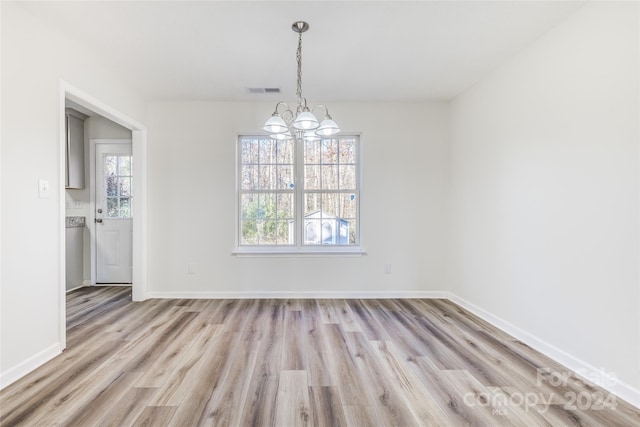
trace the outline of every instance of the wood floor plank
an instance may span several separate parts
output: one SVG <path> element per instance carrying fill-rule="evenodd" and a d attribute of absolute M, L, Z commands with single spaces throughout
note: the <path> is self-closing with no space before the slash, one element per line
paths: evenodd
<path fill-rule="evenodd" d="M 389 373 L 385 368 L 373 348 L 378 342 L 367 341 L 363 333 L 357 332 L 344 332 L 347 338 L 348 350 L 354 358 L 357 367 L 362 377 L 367 378 L 367 389 L 377 409 L 380 425 L 399 426 L 418 426 L 419 422 L 409 408 L 406 401 L 390 378 Z"/>
<path fill-rule="evenodd" d="M 98 357 L 84 376 L 79 376 L 68 382 L 62 384 L 56 394 L 50 397 L 45 397 L 43 402 L 38 402 L 37 406 L 29 415 L 22 425 L 46 425 L 70 422 L 78 412 L 83 410 L 91 403 L 93 399 L 106 391 L 111 384 L 117 387 L 122 383 L 119 379 L 123 378 L 123 370 L 124 362 L 119 359 Z M 107 343 L 118 347 L 122 343 Z"/>
<path fill-rule="evenodd" d="M 216 351 L 216 346 L 220 344 L 218 340 L 222 329 L 221 325 L 215 325 L 207 324 L 200 334 L 196 336 L 194 340 L 190 342 L 186 351 L 184 352 L 178 368 L 168 375 L 168 377 L 157 390 L 150 404 L 152 406 L 178 406 L 191 389 L 193 384 L 199 380 L 201 367 L 207 360 L 205 356 L 211 352 Z"/>
<path fill-rule="evenodd" d="M 362 332 L 362 328 L 355 314 L 353 313 L 349 304 L 346 300 L 336 300 L 336 303 L 334 307 L 336 313 L 340 324 L 345 332 Z"/>
<path fill-rule="evenodd" d="M 130 301 L 130 287 L 88 287 L 67 294 L 67 349 L 60 355 L 0 392 L 0 426 L 80 425 L 85 426 L 251 426 L 286 427 L 298 425 L 367 427 L 398 426 L 628 426 L 640 426 L 640 409 L 612 396 L 605 407 L 575 407 L 566 396 L 577 395 L 601 402 L 611 394 L 447 300 L 277 300 L 194 300 L 190 299 Z M 551 384 L 550 374 L 570 375 L 565 384 Z"/>
<path fill-rule="evenodd" d="M 300 370 L 285 370 L 280 373 L 276 402 L 276 413 L 275 418 L 276 422 L 275 426 L 286 426 L 290 427 L 309 426 L 311 421 L 311 413 L 309 393 L 309 388 L 307 382 L 307 375 L 306 371 Z"/>
<path fill-rule="evenodd" d="M 168 426 L 172 419 L 178 407 L 162 406 L 146 406 L 142 412 L 132 425 L 134 427 L 159 427 Z"/>
<path fill-rule="evenodd" d="M 200 421 L 207 418 L 206 410 L 213 394 L 221 385 L 221 380 L 227 365 L 231 362 L 238 339 L 238 333 L 221 332 L 218 336 L 220 339 L 213 351 L 204 358 L 204 362 L 200 367 L 199 371 L 200 377 L 189 389 L 185 390 L 183 398 L 180 399 L 179 406 L 171 421 L 170 425 L 178 427 L 197 425 L 201 425 Z"/>
<path fill-rule="evenodd" d="M 436 402 L 449 421 L 449 425 L 454 426 L 483 426 L 483 420 L 476 411 L 472 411 L 451 385 L 443 372 L 430 360 L 424 356 L 407 359 L 407 365 L 414 375 L 420 381 L 425 385 Z"/>
<path fill-rule="evenodd" d="M 305 344 L 305 348 L 309 378 L 308 379 L 310 387 L 322 386 L 325 387 L 336 386 L 336 381 L 332 374 L 331 363 L 329 359 L 329 351 L 322 331 L 323 325 L 322 318 L 322 314 L 318 304 L 312 300 L 305 300 L 303 308 L 305 314 L 304 321 L 304 326 L 307 333 Z"/>
<path fill-rule="evenodd" d="M 283 347 L 283 338 L 285 307 L 281 304 L 275 303 L 269 307 L 268 318 L 263 327 L 262 338 L 259 343 L 258 351 L 247 394 L 240 422 L 242 426 L 256 425 L 267 426 L 275 425 L 275 408 Z"/>
<path fill-rule="evenodd" d="M 350 300 L 349 303 L 352 312 L 357 319 L 363 331 L 369 340 L 382 341 L 390 339 L 389 335 L 386 330 L 382 327 L 361 300 Z"/>
<path fill-rule="evenodd" d="M 256 308 L 250 317 L 249 315 L 242 336 L 242 340 L 254 340 L 258 341 L 262 339 L 265 326 L 269 324 L 271 307 L 276 304 L 274 300 L 266 299 L 261 299 L 255 302 Z"/>
<path fill-rule="evenodd" d="M 185 325 L 182 333 L 187 334 L 193 338 L 186 343 L 177 339 L 165 341 L 160 336 L 158 344 L 164 346 L 164 350 L 150 359 L 150 364 L 144 369 L 144 373 L 136 384 L 136 387 L 145 387 L 156 388 L 160 387 L 177 371 L 185 364 L 184 359 L 193 346 L 199 350 L 205 339 L 213 333 L 212 326 L 194 318 L 189 324 Z M 184 312 L 196 316 L 194 312 Z"/>
<path fill-rule="evenodd" d="M 349 406 L 343 406 L 347 426 L 352 427 L 375 426 L 380 426 L 380 421 L 375 406 Z"/>
<path fill-rule="evenodd" d="M 128 392 L 139 378 L 141 374 L 140 372 L 123 372 L 119 375 L 109 382 L 101 386 L 99 392 L 92 395 L 90 402 L 86 404 L 64 422 L 70 427 L 82 427 L 92 425 L 97 425 L 102 418 L 103 414 L 113 407 L 114 404 L 120 400 L 118 397 Z"/>
<path fill-rule="evenodd" d="M 307 369 L 306 344 L 306 337 L 305 324 L 302 316 L 301 311 L 286 310 L 284 318 L 284 335 L 280 371 L 295 371 Z"/>
<path fill-rule="evenodd" d="M 312 386 L 309 387 L 311 406 L 313 408 L 312 415 L 312 421 L 311 425 L 320 427 L 321 426 L 343 427 L 347 426 L 344 409 L 341 404 L 337 387 Z"/>
<path fill-rule="evenodd" d="M 197 425 L 207 425 L 224 427 L 238 425 L 241 415 L 237 408 L 242 408 L 245 404 L 251 377 L 245 374 L 253 371 L 257 355 L 258 342 L 238 340 L 238 345 L 234 348 L 234 352 L 237 356 L 231 359 L 229 364 L 225 365 L 225 370 L 220 373 L 221 381 L 213 389 L 212 395 Z"/>
<path fill-rule="evenodd" d="M 446 416 L 428 390 L 426 386 L 417 379 L 410 371 L 404 362 L 404 359 L 391 341 L 376 341 L 377 345 L 373 345 L 373 350 L 381 364 L 381 368 L 388 373 L 392 383 L 400 393 L 401 397 L 408 403 L 408 407 L 414 417 L 421 425 L 438 426 L 446 426 L 448 423 Z"/>
<path fill-rule="evenodd" d="M 316 300 L 317 305 L 319 309 L 321 315 L 321 319 L 322 323 L 329 324 L 339 324 L 338 316 L 335 310 L 334 305 L 332 300 Z"/>
<path fill-rule="evenodd" d="M 151 398 L 156 391 L 154 388 L 148 388 L 132 387 L 122 395 L 118 401 L 108 410 L 96 425 L 100 427 L 116 427 L 132 425 L 138 418 L 146 407 Z"/>
<path fill-rule="evenodd" d="M 482 420 L 483 425 L 502 426 L 525 425 L 531 425 L 532 420 L 529 418 L 529 422 L 523 423 L 518 418 L 514 416 L 512 411 L 507 410 L 490 398 L 493 394 L 467 371 L 457 370 L 446 370 L 442 373 L 448 380 L 452 390 L 458 393 L 459 399 L 465 405 L 473 410 Z"/>
<path fill-rule="evenodd" d="M 49 364 L 55 367 L 57 365 L 60 371 L 47 380 L 36 373 L 37 381 L 41 381 L 42 386 L 37 387 L 37 392 L 33 393 L 28 392 L 22 395 L 22 384 L 18 383 L 9 389 L 0 391 L 0 399 L 2 410 L 0 425 L 27 425 L 34 419 L 43 418 L 59 411 L 61 407 L 67 408 L 66 403 L 69 398 L 69 390 L 81 382 L 86 381 L 87 377 L 93 373 L 122 347 L 123 343 L 116 341 L 109 341 L 94 349 L 89 358 L 77 358 L 71 365 L 63 367 L 54 362 Z"/>
<path fill-rule="evenodd" d="M 354 406 L 370 406 L 376 404 L 369 392 L 369 389 L 363 377 L 359 374 L 356 362 L 348 347 L 344 333 L 339 324 L 327 324 L 323 326 L 323 331 L 330 354 L 331 366 L 335 373 L 334 377 L 340 394 L 343 405 Z"/>
<path fill-rule="evenodd" d="M 185 312 L 184 307 L 178 306 L 169 306 L 165 312 L 160 313 L 152 319 L 147 327 L 132 335 L 128 330 L 122 332 L 120 335 L 128 338 L 125 345 L 118 353 L 118 357 L 131 359 L 139 356 L 141 349 L 147 349 L 153 346 L 157 341 L 159 336 L 163 334 L 175 321 L 177 316 Z M 192 313 L 187 316 L 193 316 Z"/>

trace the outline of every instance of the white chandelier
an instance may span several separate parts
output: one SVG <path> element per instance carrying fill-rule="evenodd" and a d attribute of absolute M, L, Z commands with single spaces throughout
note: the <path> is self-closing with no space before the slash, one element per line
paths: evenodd
<path fill-rule="evenodd" d="M 307 100 L 302 95 L 302 33 L 309 29 L 308 23 L 301 21 L 297 21 L 292 24 L 292 30 L 298 33 L 298 44 L 296 53 L 297 67 L 297 87 L 296 91 L 297 101 L 296 114 L 292 111 L 288 104 L 281 102 L 277 103 L 274 112 L 262 128 L 275 140 L 289 140 L 294 138 L 298 141 L 312 141 L 336 134 L 341 131 L 329 114 L 328 108 L 322 104 L 318 104 L 310 110 L 307 104 Z M 320 123 L 313 113 L 318 108 L 324 109 L 324 118 Z"/>

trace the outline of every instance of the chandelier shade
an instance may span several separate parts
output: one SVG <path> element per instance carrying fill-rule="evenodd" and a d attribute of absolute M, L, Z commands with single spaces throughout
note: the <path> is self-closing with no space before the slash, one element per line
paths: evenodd
<path fill-rule="evenodd" d="M 302 111 L 298 115 L 292 125 L 297 129 L 302 130 L 311 130 L 315 129 L 319 127 L 319 123 L 317 119 L 311 112 L 307 111 Z"/>
<path fill-rule="evenodd" d="M 310 110 L 307 105 L 307 101 L 302 94 L 302 34 L 309 29 L 309 25 L 303 21 L 297 21 L 292 24 L 292 30 L 298 33 L 298 44 L 296 53 L 297 69 L 297 85 L 296 90 L 297 102 L 295 114 L 286 103 L 282 102 L 277 103 L 273 114 L 266 122 L 262 129 L 270 135 L 273 139 L 279 140 L 294 139 L 297 141 L 310 141 L 334 135 L 341 131 L 336 122 L 330 117 L 327 106 L 319 104 Z M 320 122 L 312 111 L 319 107 L 324 108 L 326 114 L 324 119 Z"/>
<path fill-rule="evenodd" d="M 320 124 L 317 130 L 316 129 L 316 134 L 320 136 L 330 136 L 338 133 L 340 130 L 337 124 L 330 118 L 325 118 Z"/>
<path fill-rule="evenodd" d="M 275 112 L 267 121 L 263 127 L 263 130 L 270 134 L 279 134 L 284 133 L 288 131 L 288 127 L 285 121 Z"/>

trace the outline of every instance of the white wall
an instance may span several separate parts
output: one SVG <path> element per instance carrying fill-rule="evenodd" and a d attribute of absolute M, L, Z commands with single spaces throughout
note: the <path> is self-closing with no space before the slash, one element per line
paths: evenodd
<path fill-rule="evenodd" d="M 258 130 L 272 112 L 273 104 L 184 102 L 152 104 L 149 109 L 149 279 L 151 295 L 173 295 L 191 292 L 209 295 L 218 292 L 292 292 L 298 294 L 306 292 L 418 292 L 443 289 L 444 185 L 447 175 L 448 105 L 438 103 L 380 103 L 346 104 L 329 103 L 332 115 L 345 130 L 362 132 L 364 181 L 361 201 L 362 241 L 368 255 L 354 258 L 336 257 L 320 258 L 239 258 L 231 255 L 235 242 L 234 217 L 235 207 L 235 152 L 237 132 Z M 187 275 L 187 263 L 196 263 L 196 275 Z M 392 275 L 384 275 L 384 263 L 392 263 Z"/>
<path fill-rule="evenodd" d="M 469 91 L 456 98 L 452 105 L 451 169 L 452 173 L 451 207 L 452 211 L 450 266 L 451 290 L 462 298 L 568 354 L 565 360 L 585 363 L 613 374 L 632 388 L 640 391 L 639 198 L 639 65 L 638 2 L 616 3 L 597 2 L 589 4 Z"/>
<path fill-rule="evenodd" d="M 1 197 L 2 201 L 1 236 L 2 253 L 1 268 L 0 383 L 4 384 L 59 351 L 61 337 L 60 322 L 61 310 L 60 297 L 62 288 L 61 273 L 64 197 L 61 183 L 60 118 L 63 113 L 60 98 L 62 79 L 131 117 L 144 118 L 145 106 L 135 93 L 119 83 L 117 73 L 110 71 L 89 49 L 42 24 L 14 3 L 0 2 L 2 24 L 1 31 L 2 78 L 1 171 Z M 38 199 L 38 179 L 47 179 L 51 186 L 50 198 Z"/>

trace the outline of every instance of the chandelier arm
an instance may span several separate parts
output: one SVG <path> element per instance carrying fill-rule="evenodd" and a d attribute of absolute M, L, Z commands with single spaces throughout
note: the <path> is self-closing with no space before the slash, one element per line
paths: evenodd
<path fill-rule="evenodd" d="M 291 109 L 288 108 L 282 112 L 281 116 L 288 126 L 290 128 L 292 127 L 292 123 L 295 118 L 295 116 Z"/>
<path fill-rule="evenodd" d="M 329 113 L 328 107 L 325 106 L 327 105 L 322 104 L 318 104 L 314 106 L 311 111 L 314 112 L 317 108 L 322 107 L 325 111 L 325 117 L 330 118 L 331 118 L 330 114 Z"/>
<path fill-rule="evenodd" d="M 282 105 L 284 105 L 286 109 L 283 112 L 283 113 L 287 111 L 287 110 L 289 111 L 291 110 L 288 104 L 285 102 L 280 101 L 280 102 L 277 103 L 275 109 L 274 114 L 280 114 L 279 107 Z"/>

